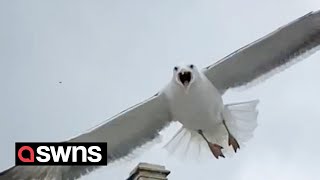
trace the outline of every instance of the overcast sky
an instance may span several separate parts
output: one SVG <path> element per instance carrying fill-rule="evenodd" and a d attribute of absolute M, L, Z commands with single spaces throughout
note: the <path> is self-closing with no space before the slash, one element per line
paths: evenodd
<path fill-rule="evenodd" d="M 213 0 L 132 0 L 86 1 L 82 0 L 28 1 L 0 0 L 0 136 L 0 172 L 14 164 L 14 143 L 18 141 L 61 141 L 85 131 L 111 116 L 153 95 L 170 80 L 173 66 L 181 62 L 192 62 L 201 68 L 211 64 L 235 50 L 311 11 L 320 9 L 320 0 L 293 1 L 289 0 L 248 1 Z M 204 161 L 181 161 L 172 157 L 168 158 L 160 144 L 148 149 L 138 158 L 120 162 L 100 169 L 81 179 L 103 179 L 118 180 L 125 179 L 137 163 L 141 161 L 164 165 L 171 171 L 170 180 L 189 179 L 263 180 L 304 179 L 315 179 L 319 177 L 319 165 L 320 157 L 318 153 L 320 146 L 318 142 L 320 121 L 319 104 L 320 51 L 312 56 L 250 89 L 228 91 L 224 96 L 225 102 L 244 101 L 259 98 L 260 102 L 258 108 L 260 112 L 258 120 L 259 125 L 255 132 L 255 137 L 232 158 L 217 160 L 211 157 Z M 166 133 L 163 142 L 169 139 Z"/>

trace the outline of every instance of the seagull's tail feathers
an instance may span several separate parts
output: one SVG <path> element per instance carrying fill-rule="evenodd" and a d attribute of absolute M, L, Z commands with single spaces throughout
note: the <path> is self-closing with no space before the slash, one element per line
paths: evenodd
<path fill-rule="evenodd" d="M 181 127 L 177 132 L 171 139 L 164 147 L 167 151 L 169 155 L 180 160 L 189 160 L 204 161 L 209 159 L 207 158 L 211 156 L 213 157 L 208 146 L 208 145 L 201 135 L 196 131 Z M 228 145 L 226 140 L 227 134 L 225 129 L 222 125 L 217 127 L 214 131 L 210 131 L 211 133 L 205 131 L 203 132 L 208 140 L 213 143 L 215 143 L 225 147 Z"/>
<path fill-rule="evenodd" d="M 253 137 L 253 133 L 257 126 L 257 118 L 258 112 L 256 109 L 256 107 L 259 101 L 257 100 L 253 100 L 253 101 L 234 103 L 225 105 L 224 111 L 223 113 L 223 117 L 230 132 L 236 139 L 240 145 L 240 146 L 244 144 L 246 142 Z"/>
<path fill-rule="evenodd" d="M 188 158 L 185 157 L 188 156 L 192 155 L 194 160 L 200 157 L 201 153 L 205 148 L 205 145 L 198 133 L 195 131 L 190 130 L 183 127 L 181 127 L 173 137 L 169 141 L 164 147 L 167 151 L 169 155 L 180 160 L 184 160 Z"/>

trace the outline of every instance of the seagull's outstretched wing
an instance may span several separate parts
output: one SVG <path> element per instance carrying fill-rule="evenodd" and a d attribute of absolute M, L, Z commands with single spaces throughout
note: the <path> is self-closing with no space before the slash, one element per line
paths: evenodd
<path fill-rule="evenodd" d="M 87 132 L 69 140 L 71 142 L 108 142 L 108 161 L 109 163 L 118 159 L 124 157 L 130 153 L 135 149 L 152 140 L 158 136 L 158 132 L 171 122 L 171 118 L 165 96 L 162 94 L 157 94 L 151 98 L 119 114 L 97 127 Z M 0 174 L 0 180 L 11 180 L 18 179 L 16 180 L 51 179 L 76 179 L 98 167 L 78 166 L 41 166 L 37 167 L 27 166 L 15 166 L 1 173 Z"/>
<path fill-rule="evenodd" d="M 264 37 L 236 51 L 214 64 L 206 68 L 204 72 L 210 81 L 218 88 L 221 93 L 224 93 L 227 89 L 244 85 L 262 76 L 265 77 L 275 70 L 279 69 L 278 67 L 284 68 L 286 63 L 288 65 L 297 60 L 306 57 L 300 55 L 308 55 L 312 54 L 320 43 L 320 11 L 316 12 L 312 12 L 284 26 Z"/>

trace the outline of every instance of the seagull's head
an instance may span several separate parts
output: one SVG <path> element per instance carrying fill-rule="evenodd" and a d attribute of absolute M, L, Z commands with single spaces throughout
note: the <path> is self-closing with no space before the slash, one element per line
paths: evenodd
<path fill-rule="evenodd" d="M 173 81 L 174 81 L 183 88 L 184 88 L 186 92 L 187 92 L 192 84 L 195 80 L 198 75 L 198 71 L 195 65 L 191 64 L 187 65 L 179 66 L 175 66 L 173 69 Z"/>

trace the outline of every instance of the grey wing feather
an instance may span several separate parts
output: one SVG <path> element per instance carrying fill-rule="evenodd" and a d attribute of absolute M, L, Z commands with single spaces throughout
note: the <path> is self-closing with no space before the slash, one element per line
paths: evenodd
<path fill-rule="evenodd" d="M 210 81 L 218 88 L 221 93 L 224 93 L 227 89 L 245 85 L 262 76 L 268 74 L 279 67 L 284 67 L 285 64 L 289 64 L 302 55 L 311 54 L 316 50 L 315 48 L 319 46 L 320 40 L 320 11 L 312 12 L 280 28 L 266 36 L 236 51 L 214 64 L 206 68 L 204 72 Z"/>
<path fill-rule="evenodd" d="M 171 122 L 171 117 L 164 94 L 159 94 L 119 114 L 97 127 L 87 132 L 69 140 L 68 142 L 108 142 L 108 163 L 109 163 L 126 156 L 132 152 L 132 151 L 155 138 L 159 135 L 159 131 Z M 0 173 L 0 180 L 19 179 L 27 180 L 36 179 L 76 179 L 97 168 L 93 166 L 41 166 L 37 167 L 27 166 L 17 166 Z"/>

